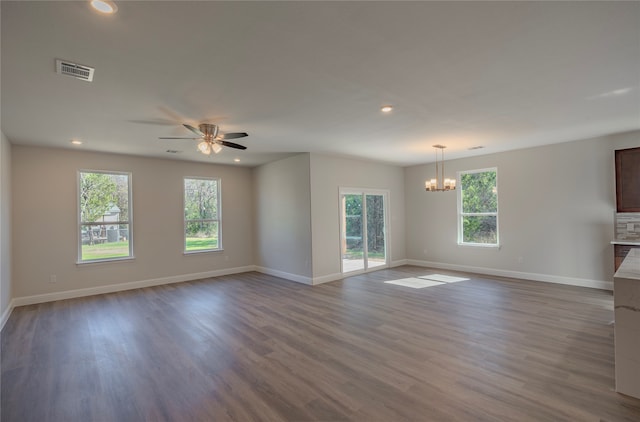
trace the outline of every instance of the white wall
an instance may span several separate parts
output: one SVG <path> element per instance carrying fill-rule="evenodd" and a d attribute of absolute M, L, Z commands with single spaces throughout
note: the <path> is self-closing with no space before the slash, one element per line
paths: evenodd
<path fill-rule="evenodd" d="M 12 149 L 11 145 L 3 133 L 0 131 L 0 240 L 0 328 L 8 311 L 12 297 L 11 276 L 12 278 L 11 261 L 12 254 L 11 247 L 11 157 Z"/>
<path fill-rule="evenodd" d="M 340 274 L 339 206 L 339 187 L 356 188 L 383 189 L 389 191 L 390 238 L 389 243 L 391 263 L 401 262 L 406 258 L 405 249 L 405 206 L 404 173 L 401 167 L 393 166 L 361 160 L 343 158 L 311 153 L 311 212 L 313 255 L 313 273 L 314 281 L 325 281 L 338 278 Z"/>
<path fill-rule="evenodd" d="M 253 252 L 252 190 L 251 170 L 246 168 L 169 160 L 13 145 L 12 149 L 13 247 L 13 296 L 21 297 L 118 284 L 196 275 L 250 266 L 254 263 Z M 77 265 L 77 173 L 79 169 L 124 171 L 132 172 L 134 260 Z M 222 189 L 222 230 L 224 251 L 218 252 L 183 255 L 183 176 L 199 176 L 220 177 Z M 51 273 L 57 276 L 57 283 L 49 283 Z"/>
<path fill-rule="evenodd" d="M 613 274 L 613 248 L 609 243 L 614 236 L 613 223 L 615 207 L 614 149 L 640 146 L 640 131 L 622 134 L 456 160 L 446 162 L 446 174 L 453 176 L 459 171 L 498 167 L 500 249 L 457 246 L 457 211 L 456 192 L 424 192 L 424 181 L 434 174 L 434 165 L 413 166 L 405 168 L 405 189 L 407 204 L 407 257 L 420 263 L 460 269 L 481 270 L 486 273 L 602 287 L 610 287 Z"/>
<path fill-rule="evenodd" d="M 256 244 L 255 254 L 257 266 L 263 271 L 301 282 L 311 284 L 312 271 L 311 254 L 311 215 L 309 154 L 301 154 L 260 166 L 254 169 L 253 174 L 255 200 Z"/>

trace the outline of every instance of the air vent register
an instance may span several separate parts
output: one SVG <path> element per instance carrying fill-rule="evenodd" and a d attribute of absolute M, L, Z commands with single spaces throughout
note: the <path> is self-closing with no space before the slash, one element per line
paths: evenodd
<path fill-rule="evenodd" d="M 75 77 L 75 78 L 90 82 L 92 81 L 95 69 L 90 67 L 78 64 L 63 60 L 56 59 L 56 73 L 69 76 Z"/>

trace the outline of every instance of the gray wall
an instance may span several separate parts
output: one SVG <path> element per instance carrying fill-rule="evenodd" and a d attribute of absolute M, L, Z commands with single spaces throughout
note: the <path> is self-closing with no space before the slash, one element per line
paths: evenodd
<path fill-rule="evenodd" d="M 339 205 L 339 187 L 379 189 L 388 190 L 390 201 L 390 236 L 389 245 L 392 261 L 400 261 L 405 258 L 404 199 L 403 168 L 371 162 L 312 153 L 303 154 L 264 165 L 254 169 L 254 176 L 256 212 L 256 265 L 262 270 L 303 282 L 315 284 L 340 278 Z"/>
<path fill-rule="evenodd" d="M 36 295 L 131 282 L 161 279 L 174 276 L 206 274 L 213 271 L 253 265 L 253 210 L 251 170 L 247 168 L 128 156 L 12 145 L 13 241 L 13 296 L 18 297 Z M 77 265 L 77 173 L 78 169 L 123 171 L 132 172 L 134 260 Z M 223 252 L 183 255 L 183 180 L 185 176 L 221 177 Z M 57 283 L 49 283 L 51 273 L 57 276 Z"/>
<path fill-rule="evenodd" d="M 425 193 L 423 181 L 434 173 L 433 165 L 402 167 L 320 154 L 302 154 L 254 168 L 248 168 L 14 145 L 2 136 L 0 183 L 2 202 L 0 209 L 0 307 L 5 311 L 12 297 L 17 298 L 164 278 L 206 275 L 216 271 L 250 269 L 255 265 L 272 273 L 309 284 L 327 281 L 340 277 L 339 208 L 339 187 L 389 190 L 391 263 L 398 264 L 405 262 L 540 280 L 609 287 L 613 273 L 612 240 L 615 197 L 613 158 L 615 149 L 640 146 L 640 131 L 560 144 L 447 161 L 446 172 L 452 176 L 458 171 L 497 167 L 499 177 L 500 249 L 457 246 L 456 193 Z M 77 169 L 132 171 L 133 195 L 134 261 L 77 265 Z M 183 255 L 182 177 L 186 176 L 209 176 L 222 178 L 223 252 Z M 58 283 L 49 283 L 49 275 L 56 274 Z"/>
<path fill-rule="evenodd" d="M 311 215 L 309 154 L 301 154 L 260 166 L 253 170 L 254 192 L 255 198 L 256 246 L 255 253 L 257 266 L 276 275 L 281 275 L 311 285 L 312 270 L 311 253 Z"/>
<path fill-rule="evenodd" d="M 615 207 L 614 150 L 622 148 L 640 146 L 640 131 L 622 134 L 456 160 L 446 162 L 446 176 L 454 176 L 459 171 L 497 167 L 498 175 L 500 249 L 457 246 L 457 192 L 424 192 L 424 181 L 434 174 L 434 165 L 413 166 L 405 168 L 405 189 L 407 202 L 407 255 L 409 259 L 452 268 L 478 270 L 494 274 L 509 275 L 546 281 L 557 281 L 601 287 L 610 287 L 613 274 L 613 250 L 611 245 Z"/>
<path fill-rule="evenodd" d="M 12 288 L 11 279 L 12 275 L 11 266 L 11 258 L 12 256 L 11 243 L 11 155 L 12 147 L 3 133 L 0 132 L 0 239 L 0 315 L 3 315 L 7 311 L 12 298 Z"/>
<path fill-rule="evenodd" d="M 390 221 L 388 246 L 391 253 L 390 258 L 393 263 L 406 259 L 405 246 L 405 213 L 404 174 L 402 168 L 373 162 L 311 153 L 311 213 L 313 248 L 313 272 L 314 280 L 323 281 L 334 279 L 340 276 L 339 202 L 339 188 L 361 188 L 389 190 L 389 211 Z"/>

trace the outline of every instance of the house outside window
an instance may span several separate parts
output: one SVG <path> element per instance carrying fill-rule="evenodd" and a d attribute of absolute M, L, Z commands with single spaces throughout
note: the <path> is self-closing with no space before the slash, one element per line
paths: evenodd
<path fill-rule="evenodd" d="M 478 246 L 499 246 L 498 219 L 498 201 L 497 168 L 487 169 L 459 172 L 460 188 L 458 192 L 458 244 Z"/>
<path fill-rule="evenodd" d="M 222 250 L 220 200 L 220 179 L 188 177 L 184 179 L 184 253 L 192 253 Z"/>
<path fill-rule="evenodd" d="M 131 173 L 82 170 L 78 172 L 78 213 L 79 225 L 78 262 L 82 263 L 128 259 L 133 258 L 132 226 Z"/>

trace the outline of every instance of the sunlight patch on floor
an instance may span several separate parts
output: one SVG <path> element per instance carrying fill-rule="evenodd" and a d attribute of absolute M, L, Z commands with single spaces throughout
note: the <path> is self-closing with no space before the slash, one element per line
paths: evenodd
<path fill-rule="evenodd" d="M 445 283 L 430 280 L 426 280 L 417 278 L 407 278 L 403 279 L 393 280 L 383 282 L 386 284 L 390 284 L 413 288 L 417 289 L 445 284 Z"/>
<path fill-rule="evenodd" d="M 436 286 L 451 283 L 471 280 L 468 278 L 458 277 L 440 274 L 432 274 L 413 277 L 394 280 L 386 281 L 383 283 L 396 285 L 418 289 L 428 287 Z"/>
<path fill-rule="evenodd" d="M 429 275 L 419 276 L 416 278 L 438 281 L 446 283 L 450 283 L 471 280 L 468 278 L 458 277 L 440 274 L 431 274 Z"/>

